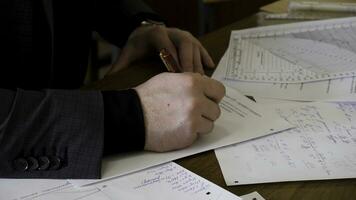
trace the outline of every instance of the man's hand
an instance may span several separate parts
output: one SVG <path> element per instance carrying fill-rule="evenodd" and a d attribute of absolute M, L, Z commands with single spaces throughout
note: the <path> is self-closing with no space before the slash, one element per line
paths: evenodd
<path fill-rule="evenodd" d="M 135 88 L 141 100 L 145 119 L 146 135 L 145 150 L 160 152 L 180 149 L 189 146 L 195 141 L 199 134 L 205 134 L 210 132 L 213 128 L 214 122 L 220 115 L 220 109 L 218 104 L 225 94 L 225 87 L 219 82 L 197 73 L 182 73 L 178 74 L 170 73 L 164 73 L 156 76 L 136 88 Z"/>
<path fill-rule="evenodd" d="M 134 61 L 138 60 L 150 55 L 157 54 L 162 48 L 166 48 L 170 52 L 182 69 L 186 72 L 196 72 L 204 74 L 203 65 L 211 68 L 215 67 L 214 63 L 206 50 L 197 39 L 188 32 L 173 28 L 168 28 L 162 25 L 150 25 L 148 26 L 140 26 L 131 33 L 125 46 L 122 50 L 117 61 L 110 70 L 108 74 L 112 74 L 130 65 Z"/>

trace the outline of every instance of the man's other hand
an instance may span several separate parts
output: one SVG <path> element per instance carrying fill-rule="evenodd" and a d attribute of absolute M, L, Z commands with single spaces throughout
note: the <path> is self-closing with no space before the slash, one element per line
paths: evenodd
<path fill-rule="evenodd" d="M 159 51 L 164 48 L 169 51 L 183 70 L 185 72 L 197 72 L 204 75 L 203 65 L 212 68 L 216 66 L 207 51 L 195 37 L 188 32 L 175 28 L 168 28 L 162 25 L 149 25 L 147 26 L 141 26 L 137 28 L 131 33 L 125 46 L 122 50 L 117 61 L 113 65 L 108 74 L 112 74 L 127 67 L 133 62 L 154 54 L 158 54 Z"/>
<path fill-rule="evenodd" d="M 210 132 L 213 128 L 214 122 L 220 115 L 220 109 L 218 104 L 225 95 L 225 87 L 219 82 L 197 73 L 162 73 L 152 78 L 136 88 L 142 104 L 145 121 L 146 135 L 145 150 L 161 152 L 184 148 L 191 145 L 197 138 L 199 134 L 205 134 Z"/>

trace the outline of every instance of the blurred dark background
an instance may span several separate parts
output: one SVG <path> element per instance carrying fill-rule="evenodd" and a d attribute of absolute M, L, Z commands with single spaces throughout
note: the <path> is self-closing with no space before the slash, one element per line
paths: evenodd
<path fill-rule="evenodd" d="M 258 11 L 260 7 L 269 3 L 273 2 L 273 0 L 146 0 L 144 1 L 167 20 L 169 25 L 190 31 L 194 36 L 199 36 L 217 29 L 223 26 L 234 22 Z"/>
<path fill-rule="evenodd" d="M 271 3 L 276 0 L 143 0 L 149 5 L 167 21 L 167 25 L 171 27 L 175 27 L 189 31 L 195 36 L 198 37 L 232 23 L 257 12 L 261 6 Z M 86 81 L 88 83 L 102 78 L 109 68 L 111 63 L 115 60 L 115 55 L 119 54 L 119 49 L 112 46 L 101 39 L 98 35 L 93 35 L 92 49 L 90 59 L 90 65 Z"/>

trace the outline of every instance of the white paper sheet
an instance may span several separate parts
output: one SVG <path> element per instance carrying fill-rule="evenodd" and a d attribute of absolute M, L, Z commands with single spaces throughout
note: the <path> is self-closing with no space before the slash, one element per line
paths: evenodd
<path fill-rule="evenodd" d="M 192 146 L 185 149 L 165 153 L 143 152 L 139 152 L 127 154 L 123 154 L 107 158 L 103 160 L 102 175 L 103 179 L 114 177 L 137 171 L 149 167 L 184 157 L 213 149 L 259 137 L 287 129 L 292 127 L 291 125 L 283 120 L 274 112 L 267 108 L 263 108 L 233 89 L 227 87 L 226 95 L 221 104 L 221 116 L 215 123 L 214 130 L 210 133 L 206 135 L 201 135 L 197 141 Z M 76 185 L 84 185 L 99 181 L 97 180 L 69 180 Z"/>
<path fill-rule="evenodd" d="M 153 200 L 179 200 L 183 199 L 192 200 L 240 200 L 240 198 L 218 186 L 203 178 L 172 162 L 151 168 L 129 175 L 121 177 L 102 183 L 97 184 L 97 187 L 101 188 L 105 188 L 105 193 L 112 199 L 118 199 Z"/>
<path fill-rule="evenodd" d="M 320 11 L 341 12 L 346 12 L 355 13 L 356 11 L 356 3 L 352 0 L 344 1 L 346 0 L 321 1 L 315 0 L 303 1 L 294 0 L 290 1 L 288 7 L 290 11 L 301 10 L 305 10 L 317 12 Z"/>
<path fill-rule="evenodd" d="M 72 187 L 71 183 L 70 183 L 66 180 L 57 180 L 35 179 L 0 179 L 0 199 L 8 200 L 23 199 L 28 199 L 39 196 L 40 195 L 44 193 L 52 191 L 56 188 L 64 188 L 66 189 Z"/>
<path fill-rule="evenodd" d="M 241 196 L 242 199 L 245 200 L 265 200 L 259 193 L 255 191 L 256 192 L 252 192 L 252 193 Z"/>
<path fill-rule="evenodd" d="M 99 188 L 95 186 L 91 186 L 83 188 L 77 188 L 72 185 L 71 187 L 65 189 L 63 188 L 53 188 L 53 191 L 47 192 L 34 196 L 31 198 L 18 198 L 18 200 L 70 200 L 115 200 L 111 198 L 110 197 L 106 192 L 105 188 Z"/>
<path fill-rule="evenodd" d="M 75 188 L 69 181 L 65 180 L 36 179 L 0 179 L 0 200 L 28 200 L 32 199 L 41 200 L 76 200 L 80 199 L 87 200 L 112 200 L 103 193 L 101 189 L 94 186 L 87 187 L 83 188 Z"/>
<path fill-rule="evenodd" d="M 282 13 L 267 13 L 263 16 L 267 20 L 273 19 L 274 20 L 317 20 L 326 19 L 337 18 L 352 17 L 356 15 L 354 13 L 334 12 L 325 12 L 305 11 L 292 11 L 294 12 Z"/>
<path fill-rule="evenodd" d="M 219 149 L 215 151 L 227 185 L 239 185 L 260 183 L 275 182 L 310 180 L 337 179 L 344 178 L 356 178 L 356 102 L 352 103 L 319 103 L 272 104 L 268 105 L 276 109 L 280 116 L 296 126 L 297 128 L 235 145 Z"/>
<path fill-rule="evenodd" d="M 305 83 L 294 84 L 276 83 L 259 83 L 240 81 L 229 81 L 225 79 L 225 75 L 227 59 L 227 53 L 221 58 L 221 59 L 212 77 L 217 80 L 221 81 L 226 85 L 239 90 L 241 92 L 246 95 L 269 98 L 290 100 L 311 101 L 356 101 L 356 76 L 348 78 L 330 79 L 326 81 L 322 81 Z"/>
<path fill-rule="evenodd" d="M 268 106 L 268 104 L 286 104 L 284 103 L 288 104 L 293 103 L 296 101 L 285 100 L 275 99 L 267 98 L 257 97 L 253 97 L 258 104 L 265 104 L 263 105 Z M 303 103 L 307 103 L 311 101 L 298 101 L 296 102 Z"/>
<path fill-rule="evenodd" d="M 42 200 L 114 200 L 122 199 L 129 200 L 167 200 L 165 199 L 178 200 L 182 199 L 191 200 L 240 200 L 240 198 L 218 186 L 172 162 L 131 174 L 90 186 L 82 187 L 74 187 L 68 181 L 62 180 L 14 179 L 0 179 L 0 200 L 27 200 L 31 199 Z"/>
<path fill-rule="evenodd" d="M 226 79 L 233 80 L 274 83 L 301 83 L 340 78 L 352 77 L 356 75 L 356 39 L 356 17 L 354 18 L 337 19 L 309 22 L 304 22 L 285 25 L 278 25 L 266 27 L 261 27 L 236 31 L 232 31 L 230 41 L 228 53 L 229 54 L 226 71 Z"/>

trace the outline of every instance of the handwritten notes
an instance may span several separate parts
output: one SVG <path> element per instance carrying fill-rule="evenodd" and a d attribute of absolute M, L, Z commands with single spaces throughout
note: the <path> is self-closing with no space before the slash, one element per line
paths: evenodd
<path fill-rule="evenodd" d="M 298 128 L 261 138 L 219 149 L 215 151 L 226 181 L 228 185 L 238 185 L 271 182 L 329 179 L 348 178 L 356 178 L 356 103 L 296 103 L 292 104 L 270 104 L 279 114 L 284 119 Z"/>
<path fill-rule="evenodd" d="M 188 148 L 164 153 L 146 152 L 137 152 L 126 154 L 121 154 L 104 159 L 102 170 L 103 179 L 120 176 L 170 161 L 187 156 L 210 150 L 224 146 L 229 145 L 284 130 L 293 127 L 290 124 L 281 118 L 271 109 L 262 107 L 241 94 L 236 90 L 227 87 L 226 92 L 226 97 L 222 100 L 221 107 L 221 117 L 215 122 L 214 129 L 211 133 L 202 135 L 199 138 L 193 145 Z M 76 185 L 85 185 L 99 181 L 97 180 L 72 180 L 70 181 Z"/>
<path fill-rule="evenodd" d="M 174 163 L 170 162 L 165 164 L 154 167 L 132 174 L 113 179 L 89 186 L 81 187 L 75 187 L 66 180 L 40 180 L 6 179 L 0 179 L 0 198 L 3 200 L 24 200 L 28 199 L 49 200 L 75 200 L 79 199 L 88 200 L 112 200 L 123 199 L 146 200 L 150 199 L 161 200 L 178 200 L 182 199 L 191 200 L 240 200 L 240 198 L 218 186 Z"/>
<path fill-rule="evenodd" d="M 200 177 L 195 174 L 172 162 L 165 164 L 132 174 L 108 181 L 107 183 L 99 183 L 100 187 L 105 186 L 105 191 L 110 194 L 112 199 L 136 199 L 177 200 L 185 199 L 198 200 L 240 200 L 240 198 L 201 177 Z"/>
<path fill-rule="evenodd" d="M 354 64 L 356 61 L 356 39 L 354 36 L 356 33 L 356 18 L 348 18 L 346 19 L 338 19 L 313 22 L 305 22 L 286 25 L 281 25 L 266 27 L 262 27 L 232 32 L 230 42 L 228 53 L 228 59 L 226 71 L 226 79 L 231 80 L 277 83 L 299 83 L 341 78 L 352 77 L 356 75 L 356 67 Z"/>

